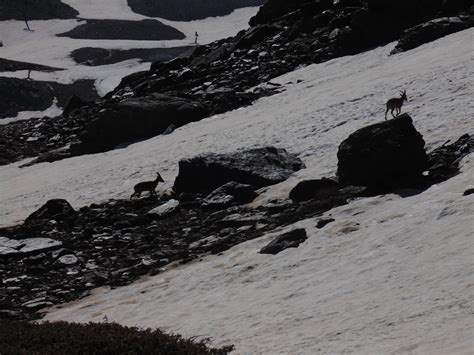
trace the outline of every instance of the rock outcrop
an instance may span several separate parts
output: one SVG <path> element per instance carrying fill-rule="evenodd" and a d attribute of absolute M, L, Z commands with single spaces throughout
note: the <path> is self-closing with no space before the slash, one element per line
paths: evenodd
<path fill-rule="evenodd" d="M 152 137 L 162 133 L 171 125 L 179 127 L 191 122 L 197 121 L 209 115 L 209 109 L 206 104 L 185 98 L 156 94 L 145 97 L 127 99 L 101 112 L 87 125 L 84 133 L 81 137 L 81 143 L 71 148 L 81 154 L 101 152 L 112 149 L 117 145 L 131 142 Z"/>
<path fill-rule="evenodd" d="M 415 48 L 421 45 L 435 40 L 453 33 L 458 32 L 473 26 L 474 24 L 474 17 L 464 19 L 460 17 L 443 17 L 445 18 L 440 18 L 427 22 L 404 31 L 398 43 L 391 54 L 402 52 Z"/>
<path fill-rule="evenodd" d="M 199 156 L 194 158 L 181 160 L 179 164 L 179 174 L 175 181 L 173 189 L 176 192 L 208 193 L 225 184 L 232 181 L 253 186 L 256 188 L 277 184 L 289 178 L 294 172 L 304 168 L 303 162 L 297 157 L 289 153 L 285 150 L 272 147 L 260 148 L 229 154 L 211 154 Z"/>
<path fill-rule="evenodd" d="M 71 205 L 66 200 L 62 199 L 54 199 L 49 201 L 36 211 L 26 218 L 25 223 L 29 224 L 50 222 L 48 221 L 53 220 L 56 222 L 65 222 L 73 220 L 77 214 Z"/>
<path fill-rule="evenodd" d="M 421 175 L 428 167 L 428 159 L 424 147 L 425 143 L 422 136 L 413 125 L 413 121 L 408 114 L 404 114 L 394 119 L 365 127 L 353 133 L 339 146 L 338 157 L 338 175 L 340 183 L 344 185 L 379 186 L 391 185 Z"/>

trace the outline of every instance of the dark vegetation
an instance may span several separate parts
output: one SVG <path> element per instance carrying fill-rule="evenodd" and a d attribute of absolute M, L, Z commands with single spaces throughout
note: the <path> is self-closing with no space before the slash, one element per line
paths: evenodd
<path fill-rule="evenodd" d="M 188 21 L 202 19 L 209 17 L 223 16 L 229 14 L 235 9 L 252 6 L 260 6 L 268 0 L 162 0 L 158 1 L 140 0 L 127 0 L 130 6 L 134 12 L 147 16 L 154 17 L 159 17 L 170 20 L 179 21 Z"/>
<path fill-rule="evenodd" d="M 89 20 L 83 24 L 65 33 L 59 34 L 57 36 L 79 39 L 103 39 L 144 40 L 178 40 L 186 38 L 184 34 L 170 26 L 166 25 L 156 20 L 143 20 L 139 21 L 119 20 Z"/>
<path fill-rule="evenodd" d="M 11 20 L 18 20 L 22 21 L 26 18 L 30 20 L 68 19 L 74 18 L 79 14 L 77 11 L 68 5 L 64 4 L 61 0 L 0 0 L 0 21 Z"/>
<path fill-rule="evenodd" d="M 229 346 L 218 349 L 207 347 L 208 342 L 204 340 L 185 339 L 178 335 L 169 335 L 158 330 L 142 329 L 126 327 L 113 323 L 100 323 L 78 324 L 62 322 L 37 324 L 18 321 L 0 321 L 0 347 L 2 355 L 35 355 L 58 354 L 145 354 L 167 355 L 174 354 L 205 355 L 221 355 L 228 354 L 233 347 Z"/>
<path fill-rule="evenodd" d="M 141 48 L 124 50 L 114 49 L 95 48 L 89 47 L 77 49 L 72 52 L 71 56 L 76 63 L 91 66 L 99 66 L 112 64 L 131 59 L 139 59 L 143 62 L 165 62 L 184 55 L 189 55 L 195 47 L 193 46 L 185 46 L 181 47 L 159 48 Z"/>

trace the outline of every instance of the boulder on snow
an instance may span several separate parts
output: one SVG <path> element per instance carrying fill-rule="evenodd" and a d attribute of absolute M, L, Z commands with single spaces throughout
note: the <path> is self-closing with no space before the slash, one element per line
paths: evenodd
<path fill-rule="evenodd" d="M 206 155 L 198 156 L 194 158 L 181 160 L 179 164 L 179 174 L 175 181 L 173 188 L 175 192 L 183 192 L 208 193 L 225 184 L 232 181 L 253 186 L 259 188 L 279 183 L 289 178 L 291 174 L 305 167 L 302 161 L 297 157 L 289 153 L 284 149 L 279 149 L 272 147 L 259 148 L 233 153 L 220 155 L 211 153 Z"/>
<path fill-rule="evenodd" d="M 297 184 L 292 190 L 289 195 L 290 199 L 296 202 L 309 201 L 307 200 L 326 198 L 333 195 L 338 194 L 339 190 L 339 186 L 337 182 L 331 179 L 323 178 L 324 179 L 309 180 L 303 181 Z"/>
<path fill-rule="evenodd" d="M 239 203 L 241 204 L 248 203 L 254 200 L 258 195 L 255 191 L 255 187 L 247 184 L 242 184 L 232 181 L 218 188 L 212 192 L 204 199 L 203 203 L 203 207 L 209 209 L 217 209 L 227 207 L 235 203 Z"/>
<path fill-rule="evenodd" d="M 415 48 L 421 45 L 435 40 L 453 33 L 461 31 L 466 29 L 474 24 L 474 18 L 470 23 L 458 17 L 446 17 L 444 18 L 439 18 L 413 27 L 404 31 L 398 43 L 391 54 L 402 52 Z"/>
<path fill-rule="evenodd" d="M 201 120 L 209 115 L 209 108 L 201 102 L 188 99 L 160 94 L 153 94 L 145 97 L 125 99 L 113 107 L 102 110 L 92 122 L 87 126 L 85 134 L 81 138 L 81 142 L 73 147 L 73 151 L 79 154 L 97 153 L 113 149 L 118 145 L 148 138 L 164 133 L 170 125 L 179 127 L 192 122 Z"/>
<path fill-rule="evenodd" d="M 53 220 L 58 221 L 70 221 L 76 217 L 77 213 L 67 201 L 63 199 L 51 199 L 44 205 L 27 217 L 24 223 L 32 223 Z"/>
<path fill-rule="evenodd" d="M 291 248 L 296 248 L 307 239 L 306 229 L 296 229 L 289 232 L 283 234 L 277 237 L 271 242 L 260 250 L 260 254 L 268 254 L 275 255 L 286 249 Z"/>
<path fill-rule="evenodd" d="M 421 134 L 414 128 L 412 118 L 406 113 L 397 118 L 365 127 L 353 133 L 339 146 L 338 157 L 338 170 L 339 182 L 343 185 L 370 186 L 382 186 L 391 184 L 420 175 L 427 167 L 427 157 L 424 147 L 425 143 Z"/>

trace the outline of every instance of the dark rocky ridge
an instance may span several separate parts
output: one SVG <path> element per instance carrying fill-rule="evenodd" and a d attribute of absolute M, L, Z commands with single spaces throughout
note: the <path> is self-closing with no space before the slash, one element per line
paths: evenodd
<path fill-rule="evenodd" d="M 22 111 L 42 111 L 48 109 L 52 104 L 55 97 L 57 99 L 59 107 L 65 107 L 70 97 L 74 95 L 78 95 L 90 101 L 98 99 L 98 95 L 95 89 L 94 81 L 85 79 L 77 81 L 71 84 L 62 84 L 54 82 L 38 81 L 4 77 L 0 77 L 0 96 L 2 99 L 0 102 L 0 118 L 13 117 Z M 10 129 L 0 126 L 0 135 L 6 138 L 4 130 Z M 24 125 L 29 123 L 19 123 L 18 127 Z M 66 125 L 70 127 L 71 122 Z"/>
<path fill-rule="evenodd" d="M 56 35 L 62 37 L 67 37 L 77 39 L 112 39 L 135 40 L 178 40 L 186 38 L 184 34 L 172 27 L 164 24 L 156 20 L 143 20 L 139 21 L 119 20 L 92 20 L 88 19 L 85 24 L 82 24 L 67 32 Z"/>
<path fill-rule="evenodd" d="M 234 10 L 240 8 L 254 6 L 260 6 L 268 0 L 162 0 L 158 1 L 138 0 L 128 0 L 128 3 L 134 12 L 151 17 L 160 17 L 168 20 L 181 21 L 189 21 L 213 17 L 228 15 Z"/>
<path fill-rule="evenodd" d="M 23 1 L 17 0 L 2 0 L 0 3 L 0 21 L 11 20 L 19 20 L 23 21 L 25 16 L 29 20 L 67 19 L 74 18 L 80 14 L 74 9 L 68 5 L 64 4 L 61 0 L 27 0 Z"/>
<path fill-rule="evenodd" d="M 16 61 L 0 58 L 0 72 L 10 72 L 28 70 L 35 71 L 48 72 L 52 72 L 62 70 L 64 69 L 59 68 L 55 68 L 47 66 L 31 63 Z"/>
<path fill-rule="evenodd" d="M 139 59 L 143 62 L 165 62 L 189 53 L 196 47 L 192 46 L 184 46 L 182 47 L 160 48 L 141 48 L 125 50 L 112 49 L 96 48 L 89 47 L 77 49 L 72 52 L 71 56 L 76 63 L 91 66 L 99 66 L 117 63 L 131 59 Z"/>

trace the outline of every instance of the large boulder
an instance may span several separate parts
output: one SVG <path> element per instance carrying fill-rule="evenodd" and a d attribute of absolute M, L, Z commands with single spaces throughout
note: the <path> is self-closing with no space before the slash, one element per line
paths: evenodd
<path fill-rule="evenodd" d="M 73 147 L 74 152 L 81 154 L 95 153 L 114 149 L 117 145 L 149 138 L 161 134 L 170 126 L 180 127 L 191 122 L 198 121 L 208 116 L 210 112 L 208 106 L 200 102 L 189 99 L 158 94 L 153 94 L 145 97 L 126 99 L 115 105 L 101 111 L 93 121 L 87 126 L 85 134 L 81 138 L 81 143 Z"/>
<path fill-rule="evenodd" d="M 44 205 L 27 217 L 25 223 L 29 224 L 30 223 L 47 221 L 51 220 L 60 221 L 68 221 L 73 219 L 76 217 L 77 213 L 69 203 L 69 202 L 63 199 L 54 199 L 47 201 L 45 205 Z"/>
<path fill-rule="evenodd" d="M 243 184 L 247 184 L 259 188 L 279 183 L 289 178 L 294 172 L 304 168 L 303 162 L 297 157 L 289 153 L 284 149 L 279 149 L 271 147 L 253 149 L 229 154 L 211 154 L 199 156 L 194 158 L 181 160 L 179 164 L 179 174 L 174 184 L 174 191 L 181 192 L 208 193 L 229 182 L 234 181 Z"/>
<path fill-rule="evenodd" d="M 340 183 L 344 185 L 377 186 L 389 185 L 421 174 L 427 167 L 427 157 L 424 147 L 425 143 L 421 134 L 414 128 L 412 118 L 406 113 L 397 118 L 365 127 L 353 133 L 339 146 L 338 157 L 338 174 Z"/>
<path fill-rule="evenodd" d="M 418 25 L 403 32 L 403 33 L 396 47 L 392 52 L 393 54 L 409 50 L 447 35 L 464 30 L 474 25 L 474 19 L 468 20 L 464 20 L 459 17 L 446 17 L 437 19 Z"/>

